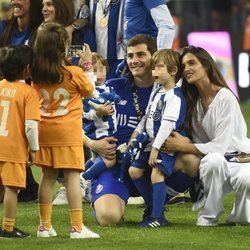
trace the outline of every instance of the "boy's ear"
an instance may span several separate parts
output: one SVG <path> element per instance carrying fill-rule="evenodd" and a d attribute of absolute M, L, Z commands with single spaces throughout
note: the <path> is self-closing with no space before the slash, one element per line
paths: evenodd
<path fill-rule="evenodd" d="M 178 71 L 178 68 L 175 66 L 173 70 L 172 70 L 170 75 L 176 75 Z"/>

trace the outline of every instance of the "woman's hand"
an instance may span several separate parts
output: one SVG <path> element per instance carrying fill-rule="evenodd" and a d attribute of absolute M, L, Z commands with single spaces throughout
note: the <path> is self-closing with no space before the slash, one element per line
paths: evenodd
<path fill-rule="evenodd" d="M 172 132 L 170 136 L 168 137 L 164 143 L 161 148 L 161 152 L 162 151 L 166 153 L 172 153 L 181 151 L 181 147 L 183 143 L 191 143 L 191 140 L 187 137 L 183 136 L 177 132 Z"/>

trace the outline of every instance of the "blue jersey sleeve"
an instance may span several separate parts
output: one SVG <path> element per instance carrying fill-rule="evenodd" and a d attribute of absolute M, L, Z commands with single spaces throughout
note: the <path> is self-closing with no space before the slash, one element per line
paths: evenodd
<path fill-rule="evenodd" d="M 166 2 L 165 0 L 153 0 L 155 1 L 149 0 L 143 0 L 143 3 L 145 6 L 149 11 L 153 8 L 163 4 L 164 4 L 165 6 Z"/>

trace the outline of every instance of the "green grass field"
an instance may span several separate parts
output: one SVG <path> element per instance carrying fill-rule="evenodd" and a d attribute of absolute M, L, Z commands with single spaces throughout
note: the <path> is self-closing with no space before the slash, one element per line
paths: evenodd
<path fill-rule="evenodd" d="M 250 249 L 250 239 L 249 235 L 250 229 L 248 226 L 229 226 L 224 223 L 232 208 L 234 196 L 229 194 L 225 199 L 225 211 L 221 218 L 219 227 L 203 228 L 195 226 L 197 214 L 191 210 L 193 204 L 187 203 L 180 205 L 176 205 L 168 206 L 168 210 L 164 213 L 172 224 L 170 227 L 155 229 L 140 229 L 136 228 L 136 223 L 140 221 L 143 209 L 135 205 L 128 205 L 126 209 L 125 219 L 125 223 L 119 226 L 107 227 L 101 227 L 97 225 L 93 217 L 90 205 L 85 203 L 83 205 L 83 214 L 85 224 L 100 235 L 101 239 L 69 240 L 69 232 L 70 226 L 67 206 L 54 206 L 53 211 L 53 227 L 57 230 L 58 236 L 54 238 L 44 239 L 36 239 L 36 232 L 39 222 L 37 204 L 33 203 L 19 203 L 17 214 L 16 226 L 32 234 L 31 238 L 12 240 L 0 239 L 0 249 L 70 249 L 152 249 L 150 250 L 159 249 L 200 249 L 204 250 L 209 249 L 220 249 L 224 250 L 233 249 Z M 250 137 L 250 104 L 242 105 L 242 110 L 248 124 L 248 134 Z M 40 174 L 38 168 L 33 168 L 35 176 L 38 178 Z M 2 218 L 2 204 L 0 204 L 0 218 Z"/>

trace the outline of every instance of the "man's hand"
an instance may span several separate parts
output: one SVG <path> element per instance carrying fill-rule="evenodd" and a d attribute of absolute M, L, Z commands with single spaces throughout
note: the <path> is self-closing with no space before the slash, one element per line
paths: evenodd
<path fill-rule="evenodd" d="M 116 139 L 113 137 L 108 137 L 98 140 L 92 140 L 90 147 L 90 149 L 96 152 L 101 156 L 107 159 L 111 160 L 115 158 L 116 158 L 116 145 L 117 139 Z"/>

